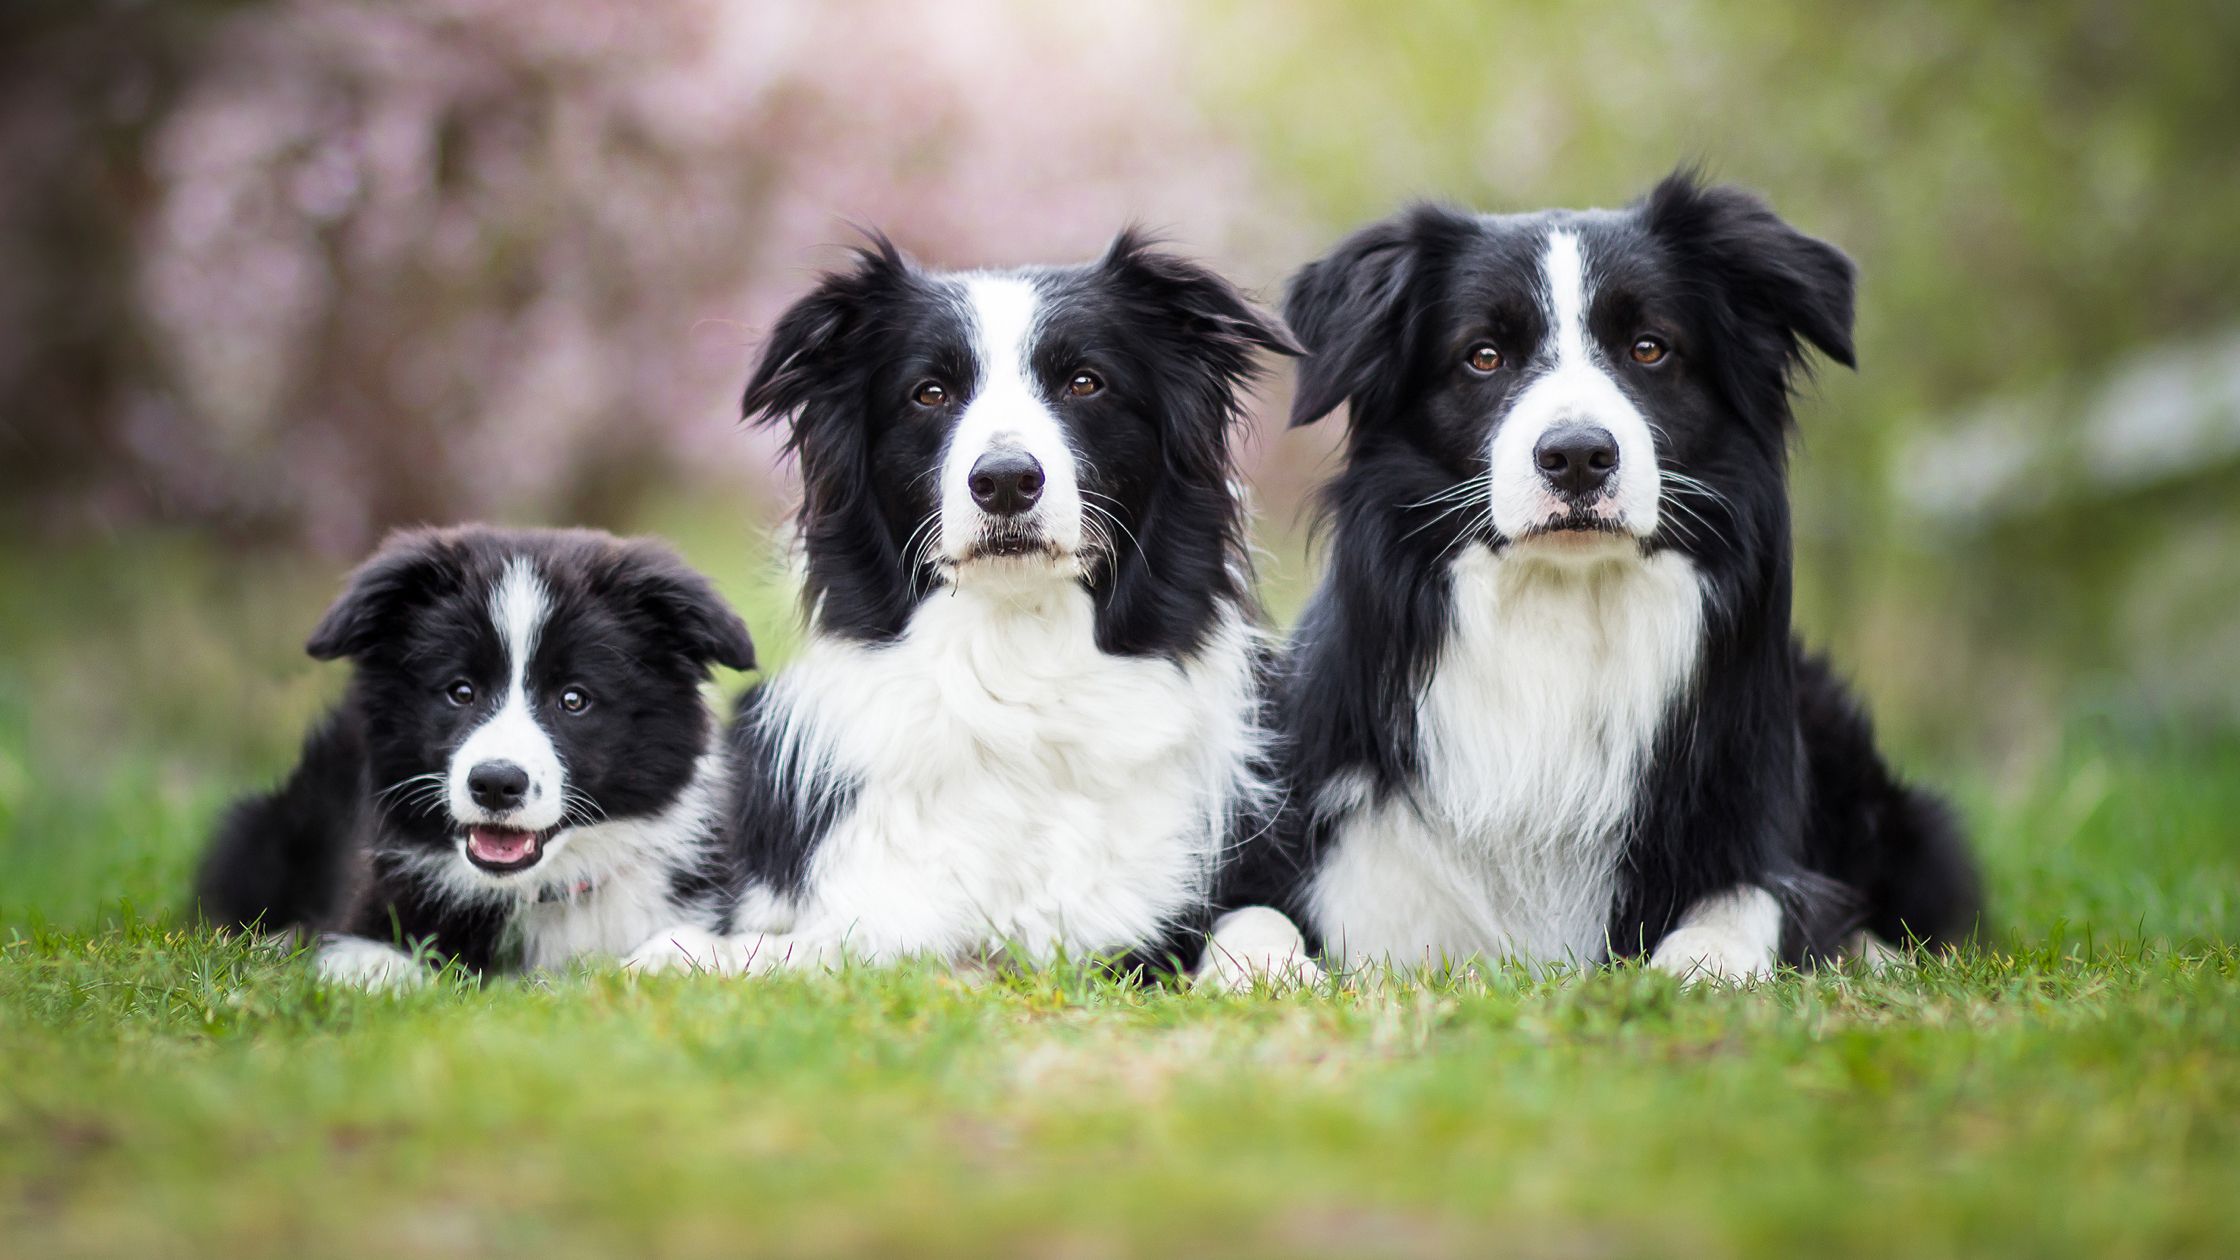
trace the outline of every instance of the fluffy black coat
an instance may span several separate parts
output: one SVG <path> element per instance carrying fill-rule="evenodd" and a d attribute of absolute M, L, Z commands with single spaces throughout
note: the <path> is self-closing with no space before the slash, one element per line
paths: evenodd
<path fill-rule="evenodd" d="M 1699 653 L 1691 684 L 1672 701 L 1638 776 L 1622 837 L 1605 939 L 1615 957 L 1651 951 L 1698 899 L 1742 883 L 1774 891 L 1788 914 L 1780 954 L 1791 963 L 1824 954 L 1861 926 L 1894 941 L 1950 942 L 1970 932 L 1980 910 L 1976 874 L 1942 803 L 1897 781 L 1876 752 L 1868 722 L 1823 663 L 1806 658 L 1791 637 L 1791 522 L 1786 490 L 1791 384 L 1810 348 L 1852 366 L 1853 266 L 1840 252 L 1789 227 L 1752 195 L 1675 175 L 1625 211 L 1493 217 L 1424 204 L 1360 231 L 1291 279 L 1284 314 L 1309 350 L 1291 415 L 1296 426 L 1350 403 L 1345 465 L 1324 496 L 1331 565 L 1294 635 L 1276 701 L 1287 804 L 1225 890 L 1229 904 L 1272 903 L 1320 939 L 1343 925 L 1317 922 L 1310 890 L 1354 801 L 1339 785 L 1365 784 L 1369 803 L 1409 799 L 1424 772 L 1417 711 L 1454 620 L 1452 567 L 1464 548 L 1514 546 L 1484 512 L 1439 512 L 1468 482 L 1489 477 L 1489 439 L 1552 337 L 1538 256 L 1552 229 L 1576 233 L 1596 290 L 1586 327 L 1624 393 L 1656 433 L 1656 461 L 1697 488 L 1667 479 L 1667 509 L 1643 553 L 1678 552 L 1695 568 L 1705 591 Z M 1674 356 L 1653 369 L 1625 363 L 1626 347 L 1649 329 Z M 1484 374 L 1460 368 L 1478 344 L 1498 348 Z"/>

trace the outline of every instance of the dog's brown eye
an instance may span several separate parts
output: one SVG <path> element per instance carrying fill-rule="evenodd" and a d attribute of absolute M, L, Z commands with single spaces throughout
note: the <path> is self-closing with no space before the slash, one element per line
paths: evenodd
<path fill-rule="evenodd" d="M 1094 395 L 1103 389 L 1104 383 L 1095 373 L 1083 371 L 1075 374 L 1069 382 L 1068 391 L 1071 396 L 1078 398 Z"/>
<path fill-rule="evenodd" d="M 475 698 L 475 689 L 471 683 L 462 679 L 454 681 L 447 686 L 445 693 L 450 702 L 461 707 L 471 704 Z"/>
<path fill-rule="evenodd" d="M 581 714 L 591 705 L 588 693 L 579 687 L 572 686 L 563 690 L 559 698 L 562 709 L 569 714 Z"/>
<path fill-rule="evenodd" d="M 1502 366 L 1503 357 L 1499 349 L 1489 344 L 1482 344 L 1475 347 L 1469 352 L 1466 361 L 1471 370 L 1480 374 L 1490 374 Z"/>
<path fill-rule="evenodd" d="M 948 392 L 944 386 L 937 382 L 929 380 L 918 385 L 913 395 L 914 401 L 922 407 L 935 408 L 944 405 L 948 399 Z"/>
<path fill-rule="evenodd" d="M 1651 336 L 1644 336 L 1637 339 L 1631 347 L 1631 356 L 1635 362 L 1648 366 L 1656 365 L 1665 359 L 1669 352 L 1667 345 L 1661 339 Z"/>

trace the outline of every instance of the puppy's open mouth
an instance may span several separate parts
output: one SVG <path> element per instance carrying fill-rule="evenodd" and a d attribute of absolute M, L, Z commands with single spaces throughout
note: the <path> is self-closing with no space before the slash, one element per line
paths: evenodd
<path fill-rule="evenodd" d="M 465 851 L 468 859 L 479 868 L 495 873 L 506 873 L 529 869 L 541 859 L 545 843 L 551 837 L 552 829 L 537 831 L 488 825 L 475 825 L 467 829 Z"/>

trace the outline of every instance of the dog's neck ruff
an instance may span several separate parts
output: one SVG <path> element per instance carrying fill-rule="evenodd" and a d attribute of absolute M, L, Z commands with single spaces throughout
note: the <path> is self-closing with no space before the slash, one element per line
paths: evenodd
<path fill-rule="evenodd" d="M 1666 714 L 1691 681 L 1700 647 L 1703 595 L 1694 565 L 1676 552 L 1637 556 L 1619 550 L 1584 565 L 1518 548 L 1499 554 L 1475 544 L 1453 562 L 1447 639 L 1414 705 L 1420 765 L 1405 791 L 1374 801 L 1359 783 L 1327 789 L 1320 807 L 1335 819 L 1333 853 L 1310 894 L 1333 949 L 1357 960 L 1436 965 L 1478 955 L 1583 965 L 1603 958 L 1618 863 L 1642 773 Z"/>
<path fill-rule="evenodd" d="M 898 640 L 875 646 L 823 635 L 773 681 L 763 718 L 778 777 L 836 805 L 796 898 L 749 898 L 737 929 L 839 941 L 861 958 L 1019 947 L 1037 958 L 1150 943 L 1179 915 L 1203 903 L 1249 759 L 1259 746 L 1251 664 L 1256 634 L 1239 609 L 1226 607 L 1203 648 L 1184 659 L 1106 654 L 1096 647 L 1093 598 L 1070 573 L 1000 561 L 925 599 Z"/>

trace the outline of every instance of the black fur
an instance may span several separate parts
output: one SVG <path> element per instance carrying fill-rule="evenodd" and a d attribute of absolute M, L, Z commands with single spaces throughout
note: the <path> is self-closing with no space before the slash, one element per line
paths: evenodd
<path fill-rule="evenodd" d="M 1296 426 L 1350 404 L 1345 467 L 1324 494 L 1331 568 L 1300 622 L 1276 700 L 1288 803 L 1265 842 L 1233 872 L 1224 901 L 1273 903 L 1316 933 L 1304 895 L 1340 820 L 1315 804 L 1335 779 L 1365 776 L 1375 798 L 1405 797 L 1421 768 L 1414 713 L 1452 621 L 1450 559 L 1467 543 L 1510 546 L 1482 516 L 1423 509 L 1424 502 L 1489 472 L 1489 435 L 1507 406 L 1510 376 L 1460 373 L 1469 346 L 1488 339 L 1524 358 L 1550 334 L 1533 294 L 1539 250 L 1553 226 L 1578 233 L 1597 281 L 1588 332 L 1620 360 L 1640 328 L 1656 327 L 1674 343 L 1677 371 L 1619 373 L 1624 389 L 1655 427 L 1658 463 L 1712 488 L 1665 513 L 1645 549 L 1683 553 L 1708 589 L 1695 685 L 1672 706 L 1639 782 L 1607 935 L 1617 955 L 1651 950 L 1698 898 L 1744 882 L 1774 890 L 1791 913 L 1783 951 L 1791 961 L 1822 953 L 1862 922 L 1892 939 L 1954 940 L 1977 917 L 1977 883 L 1943 806 L 1896 783 L 1875 752 L 1865 720 L 1820 665 L 1803 663 L 1791 636 L 1791 522 L 1785 484 L 1791 385 L 1810 349 L 1852 365 L 1853 266 L 1838 250 L 1788 227 L 1754 196 L 1679 174 L 1624 211 L 1484 217 L 1424 204 L 1358 232 L 1292 278 L 1284 313 L 1308 348 L 1291 419 Z"/>
<path fill-rule="evenodd" d="M 551 892 L 538 866 L 501 878 L 476 878 L 457 851 L 462 828 L 445 805 L 439 782 L 458 746 L 502 702 L 510 679 L 506 648 L 490 613 L 490 598 L 511 563 L 530 561 L 548 594 L 547 612 L 526 676 L 537 717 L 565 767 L 569 805 L 561 829 L 660 815 L 686 787 L 714 732 L 699 690 L 710 664 L 752 669 L 755 653 L 745 627 L 708 583 L 662 545 L 586 531 L 514 531 L 466 527 L 402 531 L 355 572 L 306 645 L 317 660 L 348 658 L 355 668 L 345 698 L 308 735 L 298 766 L 278 789 L 233 805 L 209 847 L 196 888 L 203 914 L 221 924 L 349 933 L 409 947 L 419 942 L 478 971 L 494 964 L 504 931 L 524 900 Z M 706 845 L 668 872 L 681 917 L 723 883 L 720 838 L 712 829 Z M 556 696 L 573 685 L 594 698 L 581 714 L 561 714 Z M 473 686 L 473 703 L 454 703 L 447 691 L 458 681 Z"/>

